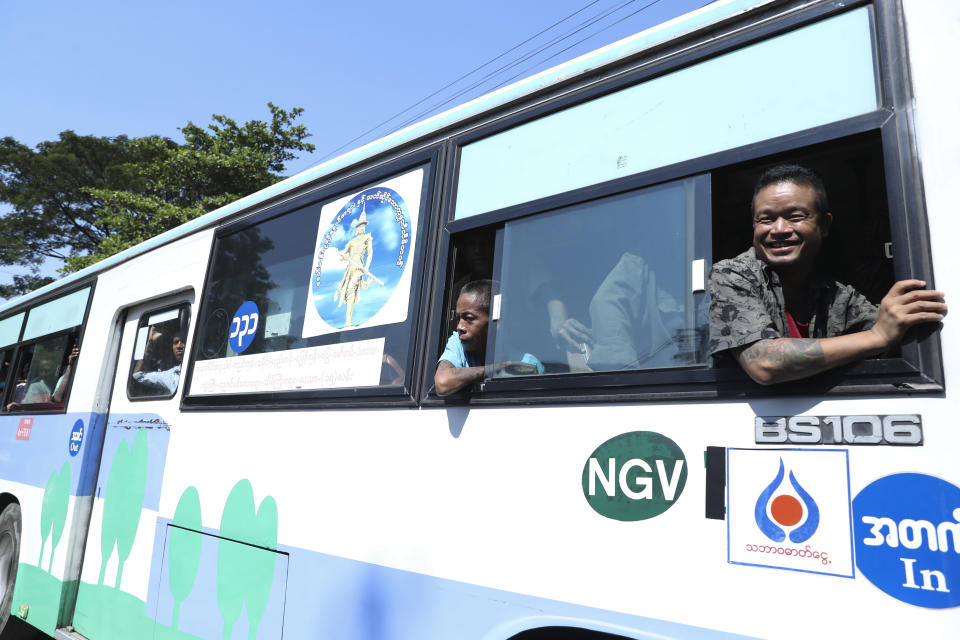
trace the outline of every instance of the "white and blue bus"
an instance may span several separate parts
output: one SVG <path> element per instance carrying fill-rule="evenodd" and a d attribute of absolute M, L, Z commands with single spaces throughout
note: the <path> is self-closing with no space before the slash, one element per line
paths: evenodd
<path fill-rule="evenodd" d="M 658 638 L 958 637 L 960 622 L 960 430 L 954 377 L 960 374 L 960 324 L 952 320 L 911 332 L 898 350 L 805 380 L 766 387 L 708 355 L 708 273 L 713 263 L 749 247 L 751 187 L 764 168 L 789 160 L 824 176 L 835 222 L 820 257 L 833 273 L 876 302 L 895 280 L 913 277 L 954 295 L 960 291 L 954 180 L 960 173 L 957 72 L 960 5 L 950 0 L 723 0 L 416 124 L 259 192 L 0 307 L 0 628 L 13 616 L 60 640 L 153 638 L 583 640 Z M 540 374 L 495 366 L 471 389 L 441 398 L 433 388 L 433 372 L 450 331 L 454 292 L 479 277 L 494 281 L 486 361 L 493 366 L 518 349 L 537 356 Z M 643 320 L 633 342 L 604 343 L 601 304 L 621 304 Z M 593 331 L 591 340 L 567 340 L 570 325 Z"/>

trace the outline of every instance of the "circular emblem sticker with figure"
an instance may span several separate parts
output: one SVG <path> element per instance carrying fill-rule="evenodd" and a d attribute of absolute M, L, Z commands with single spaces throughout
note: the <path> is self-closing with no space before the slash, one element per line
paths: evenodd
<path fill-rule="evenodd" d="M 414 255 L 417 222 L 424 170 L 419 169 L 324 205 L 321 211 L 302 334 L 304 338 L 354 328 L 375 326 L 406 321 L 411 278 L 410 258 Z"/>

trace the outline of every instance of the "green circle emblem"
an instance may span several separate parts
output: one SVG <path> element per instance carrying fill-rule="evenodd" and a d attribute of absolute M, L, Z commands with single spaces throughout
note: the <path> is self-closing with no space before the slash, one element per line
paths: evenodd
<path fill-rule="evenodd" d="M 673 440 L 659 433 L 647 431 L 636 431 L 619 435 L 603 443 L 590 456 L 584 466 L 582 476 L 582 486 L 587 503 L 599 514 L 618 521 L 639 521 L 657 516 L 669 509 L 681 495 L 687 479 L 687 464 L 682 450 Z"/>

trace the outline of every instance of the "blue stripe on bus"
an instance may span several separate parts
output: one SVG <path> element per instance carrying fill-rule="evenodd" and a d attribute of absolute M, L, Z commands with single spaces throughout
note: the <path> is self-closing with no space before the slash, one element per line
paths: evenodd
<path fill-rule="evenodd" d="M 468 639 L 485 640 L 505 640 L 525 630 L 551 626 L 572 626 L 636 638 L 734 639 L 748 636 L 573 604 L 406 571 L 281 545 L 281 555 L 274 568 L 274 580 L 268 601 L 256 630 L 258 639 L 278 637 L 295 638 L 336 638 L 340 640 L 401 639 L 432 640 Z M 216 639 L 224 634 L 218 601 L 217 568 L 217 530 L 204 528 L 204 545 L 197 576 L 189 595 L 181 604 L 179 630 L 197 637 Z M 150 584 L 145 610 L 156 614 L 157 627 L 171 625 L 174 605 L 170 584 L 163 567 L 165 542 L 171 520 L 162 518 L 157 523 Z M 232 628 L 232 638 L 247 637 L 248 623 L 245 612 L 240 614 Z M 636 598 L 639 603 L 654 585 L 640 580 Z M 350 526 L 331 522 L 328 526 Z"/>
<path fill-rule="evenodd" d="M 60 471 L 66 461 L 70 465 L 70 494 L 76 496 L 90 495 L 94 491 L 104 415 L 91 413 L 68 413 L 52 415 L 37 415 L 11 414 L 0 416 L 0 467 L 3 471 L 3 480 L 29 485 L 43 489 L 47 484 L 52 474 Z M 72 456 L 69 449 L 75 424 L 79 420 L 83 421 L 84 429 L 82 444 L 77 455 Z M 20 429 L 29 420 L 33 420 L 28 429 Z"/>

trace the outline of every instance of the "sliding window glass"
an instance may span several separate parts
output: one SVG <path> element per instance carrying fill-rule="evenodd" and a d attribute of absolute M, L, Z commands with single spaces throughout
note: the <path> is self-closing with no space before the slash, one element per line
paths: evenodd
<path fill-rule="evenodd" d="M 706 364 L 707 298 L 702 281 L 709 256 L 697 253 L 697 233 L 704 240 L 709 237 L 708 222 L 707 179 L 701 176 L 646 188 L 507 222 L 504 228 L 500 284 L 499 317 L 494 323 L 494 377 L 509 377 L 522 368 L 497 365 L 535 356 L 547 374 L 640 370 Z"/>

